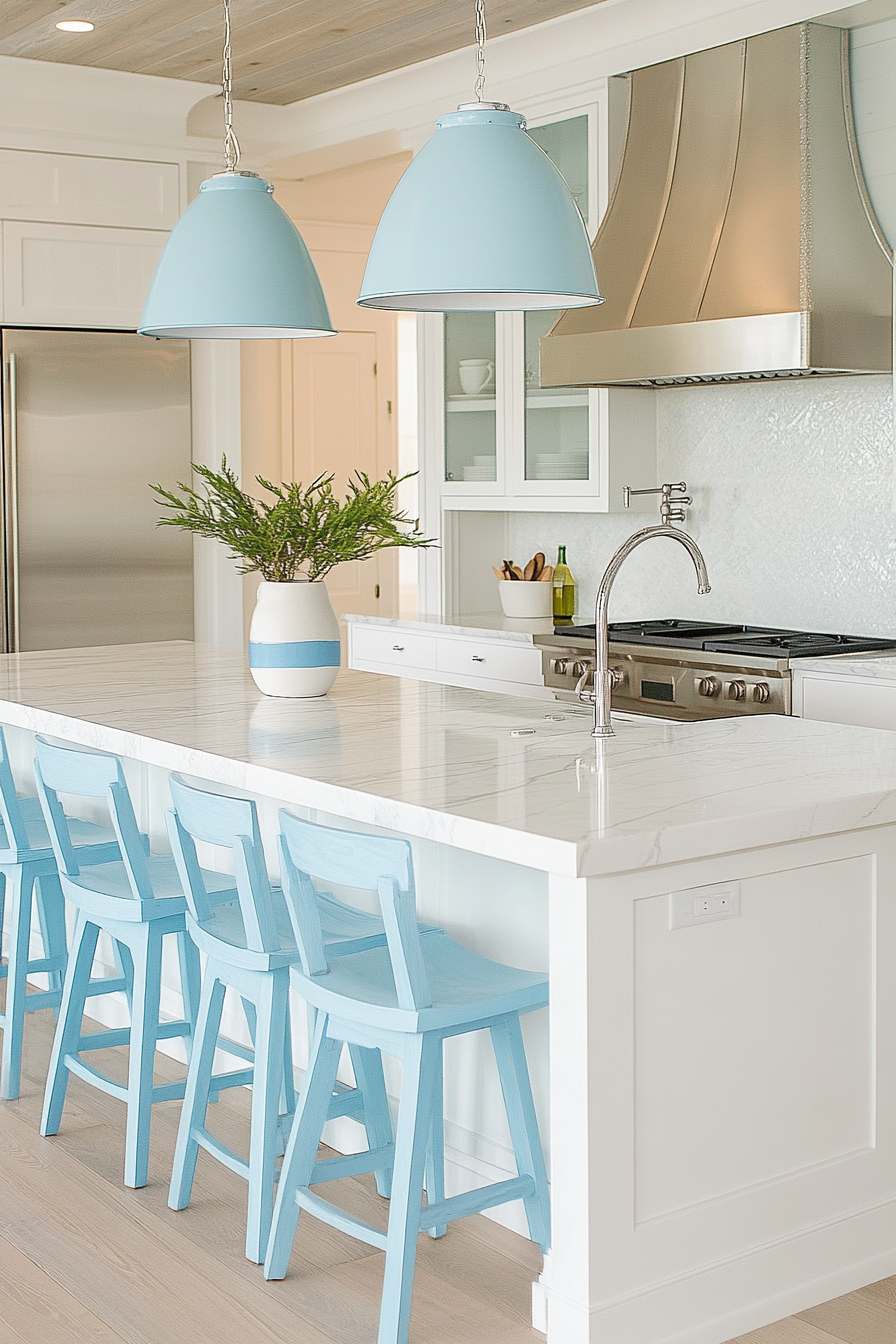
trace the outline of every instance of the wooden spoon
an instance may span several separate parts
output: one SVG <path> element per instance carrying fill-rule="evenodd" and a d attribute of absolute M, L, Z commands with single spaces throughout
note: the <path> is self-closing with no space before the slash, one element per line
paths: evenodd
<path fill-rule="evenodd" d="M 526 565 L 524 569 L 523 576 L 526 581 L 533 581 L 536 577 L 536 562 L 534 556 Z"/>
<path fill-rule="evenodd" d="M 500 580 L 504 580 L 506 576 L 503 571 L 494 566 L 492 566 L 495 576 Z"/>
<path fill-rule="evenodd" d="M 519 578 L 521 574 L 516 566 L 510 560 L 504 560 L 502 568 L 505 579 L 512 580 Z"/>
<path fill-rule="evenodd" d="M 547 582 L 551 582 L 553 578 L 554 567 L 548 564 L 542 571 L 539 576 L 539 581 Z"/>
<path fill-rule="evenodd" d="M 545 554 L 540 552 L 533 557 L 534 569 L 532 577 L 533 581 L 538 581 L 540 578 L 545 566 Z"/>
<path fill-rule="evenodd" d="M 515 564 L 511 563 L 511 570 L 514 578 L 521 581 L 524 577 L 523 570 Z"/>

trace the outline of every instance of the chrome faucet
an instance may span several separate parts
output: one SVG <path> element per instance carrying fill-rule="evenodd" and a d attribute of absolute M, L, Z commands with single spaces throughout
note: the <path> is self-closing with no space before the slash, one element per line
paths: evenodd
<path fill-rule="evenodd" d="M 585 673 L 577 688 L 581 700 L 594 705 L 593 737 L 602 738 L 615 735 L 611 722 L 611 697 L 613 688 L 621 679 L 620 674 L 609 668 L 608 630 L 608 605 L 611 588 L 623 562 L 642 543 L 654 537 L 674 539 L 684 546 L 692 558 L 697 575 L 699 595 L 711 592 L 705 562 L 699 547 L 687 533 L 668 524 L 661 524 L 645 528 L 633 534 L 617 549 L 610 561 L 599 584 L 595 605 L 595 661 L 592 691 L 584 691 Z"/>

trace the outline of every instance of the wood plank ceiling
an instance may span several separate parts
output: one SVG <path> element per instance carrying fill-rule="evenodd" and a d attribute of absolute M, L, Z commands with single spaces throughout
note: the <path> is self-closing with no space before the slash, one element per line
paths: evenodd
<path fill-rule="evenodd" d="M 232 0 L 234 95 L 240 99 L 283 105 L 470 45 L 473 39 L 474 0 Z M 219 84 L 223 10 L 215 0 L 0 0 L 0 54 Z M 587 7 L 595 0 L 487 0 L 487 23 L 492 37 Z M 90 34 L 66 34 L 54 28 L 59 19 L 89 19 L 96 25 Z"/>

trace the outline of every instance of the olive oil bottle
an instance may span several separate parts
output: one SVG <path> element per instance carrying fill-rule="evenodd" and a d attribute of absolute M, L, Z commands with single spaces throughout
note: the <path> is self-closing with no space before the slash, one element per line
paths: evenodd
<path fill-rule="evenodd" d="M 553 615 L 555 619 L 570 621 L 575 612 L 576 598 L 576 587 L 574 579 L 566 562 L 566 547 L 562 545 L 558 549 L 558 557 L 553 576 Z"/>

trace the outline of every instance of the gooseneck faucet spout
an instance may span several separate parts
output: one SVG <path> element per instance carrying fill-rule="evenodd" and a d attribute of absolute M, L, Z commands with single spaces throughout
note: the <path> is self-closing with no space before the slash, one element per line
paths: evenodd
<path fill-rule="evenodd" d="M 624 561 L 638 546 L 654 537 L 672 539 L 683 545 L 692 558 L 697 575 L 699 595 L 710 593 L 710 585 L 703 555 L 694 540 L 685 532 L 666 523 L 645 528 L 633 534 L 615 552 L 606 569 L 599 585 L 595 605 L 595 626 L 596 652 L 592 692 L 579 692 L 582 699 L 594 702 L 594 722 L 592 737 L 601 738 L 615 735 L 611 722 L 611 697 L 613 688 L 619 681 L 619 675 L 609 669 L 608 626 L 608 605 L 611 588 Z"/>

